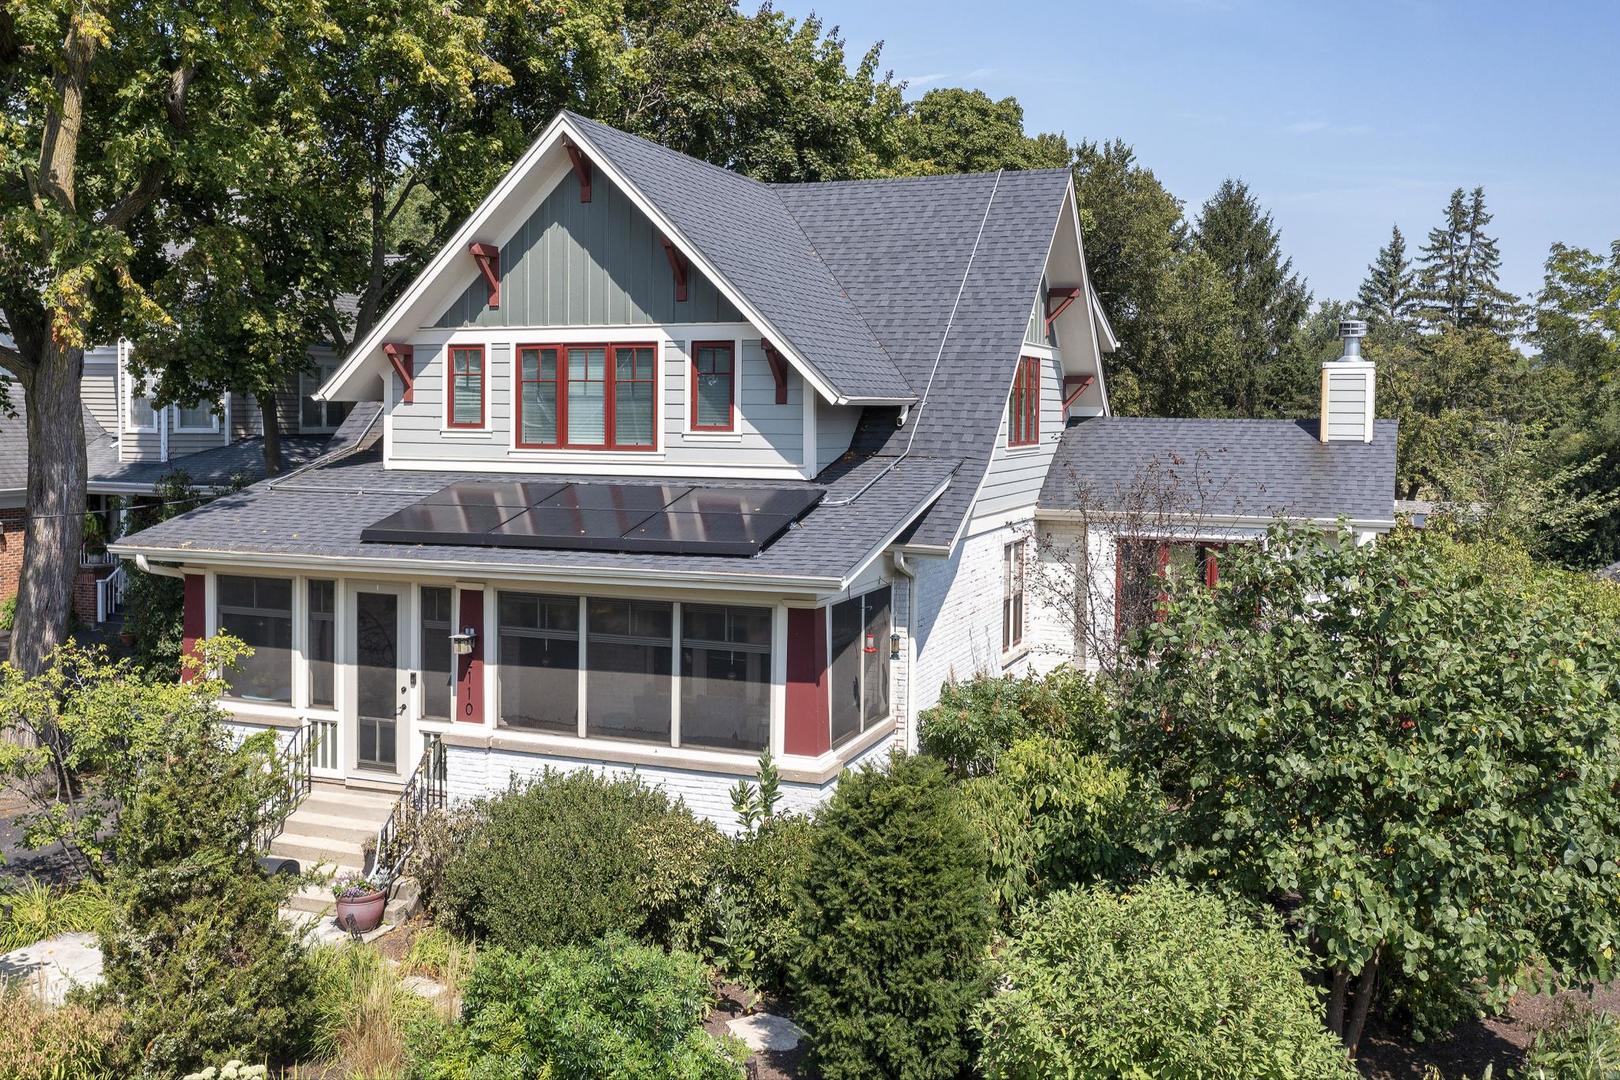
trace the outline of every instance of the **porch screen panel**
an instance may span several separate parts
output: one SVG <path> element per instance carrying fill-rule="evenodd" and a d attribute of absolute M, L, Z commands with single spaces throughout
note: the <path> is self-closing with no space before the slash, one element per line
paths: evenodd
<path fill-rule="evenodd" d="M 567 434 L 569 444 L 580 446 L 603 446 L 606 442 L 606 398 L 607 350 L 601 346 L 568 349 L 567 382 Z"/>
<path fill-rule="evenodd" d="M 872 644 L 863 646 L 863 731 L 889 718 L 889 663 L 891 623 L 890 611 L 891 589 L 886 586 L 862 596 L 866 641 Z"/>
<path fill-rule="evenodd" d="M 497 604 L 499 651 L 499 723 L 504 727 L 578 734 L 579 605 L 578 598 L 501 592 Z"/>
<path fill-rule="evenodd" d="M 335 639 L 335 582 L 328 580 L 310 580 L 308 584 L 308 663 L 310 683 L 310 705 L 332 707 L 335 701 L 334 683 Z"/>
<path fill-rule="evenodd" d="M 770 717 L 772 614 L 770 608 L 683 604 L 681 622 L 681 743 L 687 745 L 759 751 L 768 745 Z"/>
<path fill-rule="evenodd" d="M 667 743 L 671 741 L 673 605 L 668 603 L 594 598 L 588 601 L 587 652 L 586 728 L 588 736 L 631 739 Z"/>
<path fill-rule="evenodd" d="M 217 578 L 219 630 L 232 634 L 254 649 L 225 675 L 229 696 L 245 700 L 292 704 L 292 580 L 280 578 L 260 578 L 222 575 Z"/>
<path fill-rule="evenodd" d="M 451 683 L 452 659 L 450 635 L 453 631 L 452 605 L 452 589 L 436 587 L 421 589 L 421 615 L 419 639 L 423 682 L 423 718 L 448 721 L 451 717 L 452 688 Z"/>
<path fill-rule="evenodd" d="M 830 615 L 830 656 L 829 671 L 831 742 L 835 745 L 859 732 L 862 725 L 862 681 L 863 671 L 862 638 L 864 623 L 861 599 L 857 597 L 833 605 Z"/>
<path fill-rule="evenodd" d="M 614 350 L 615 367 L 614 404 L 615 427 L 614 442 L 619 447 L 651 447 L 654 443 L 654 425 L 657 386 L 654 377 L 654 350 L 649 347 L 619 347 Z"/>

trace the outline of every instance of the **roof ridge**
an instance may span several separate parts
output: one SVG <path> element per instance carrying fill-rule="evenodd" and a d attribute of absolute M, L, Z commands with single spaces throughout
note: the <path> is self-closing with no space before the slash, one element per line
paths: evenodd
<path fill-rule="evenodd" d="M 923 174 L 807 181 L 781 181 L 760 182 L 772 189 L 798 189 L 837 186 L 902 184 L 927 181 L 944 181 L 960 179 L 994 177 L 998 172 L 1007 177 L 1072 174 L 1072 170 L 1067 168 L 1019 169 L 1007 168 L 1000 170 L 984 170 L 964 172 Z"/>
<path fill-rule="evenodd" d="M 672 148 L 653 139 L 614 126 L 564 108 L 564 113 L 571 118 L 604 128 L 618 135 L 642 142 L 664 153 L 673 154 L 710 170 L 718 172 L 732 179 L 739 179 L 768 190 L 776 185 L 755 178 L 733 169 L 710 162 L 704 159 Z"/>

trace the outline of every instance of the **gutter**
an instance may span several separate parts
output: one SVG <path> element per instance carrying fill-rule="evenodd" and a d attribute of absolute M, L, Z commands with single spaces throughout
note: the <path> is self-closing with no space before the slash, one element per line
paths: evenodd
<path fill-rule="evenodd" d="M 146 573 L 161 576 L 183 579 L 186 575 L 180 570 L 171 566 L 161 566 L 152 564 L 144 553 L 137 553 L 133 559 L 140 570 Z"/>
<path fill-rule="evenodd" d="M 1166 520 L 1175 524 L 1185 524 L 1223 526 L 1265 527 L 1278 521 L 1333 527 L 1341 521 L 1354 528 L 1391 530 L 1398 524 L 1394 519 L 1341 518 L 1337 516 L 1243 515 L 1169 515 Z M 1034 516 L 1036 520 L 1071 522 L 1095 521 L 1106 524 L 1117 524 L 1127 515 L 1116 511 L 1089 511 L 1047 508 L 1037 508 Z"/>

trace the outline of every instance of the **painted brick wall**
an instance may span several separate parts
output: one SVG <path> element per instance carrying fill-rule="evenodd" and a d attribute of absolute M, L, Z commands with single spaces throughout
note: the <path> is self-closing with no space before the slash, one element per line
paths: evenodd
<path fill-rule="evenodd" d="M 0 600 L 14 596 L 18 591 L 24 541 L 25 508 L 0 508 Z"/>

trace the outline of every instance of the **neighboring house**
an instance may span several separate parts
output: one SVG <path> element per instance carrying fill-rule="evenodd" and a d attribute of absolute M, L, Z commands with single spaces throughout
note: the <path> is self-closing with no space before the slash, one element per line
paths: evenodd
<path fill-rule="evenodd" d="M 637 772 L 723 825 L 733 824 L 727 790 L 769 749 L 781 770 L 786 810 L 823 800 L 843 769 L 916 743 L 916 720 L 948 679 L 1032 668 L 1047 640 L 1055 657 L 1079 658 L 1022 594 L 1040 530 L 1068 529 L 1053 463 L 1083 473 L 1116 445 L 1132 460 L 1178 448 L 1182 429 L 1108 417 L 1104 361 L 1116 344 L 1089 280 L 1070 173 L 1038 171 L 792 185 L 761 184 L 566 112 L 556 119 L 319 391 L 322 400 L 374 402 L 351 417 L 342 449 L 291 476 L 264 482 L 120 541 L 114 551 L 185 579 L 187 641 L 226 630 L 255 646 L 223 704 L 239 726 L 303 734 L 318 779 L 321 814 L 288 822 L 282 853 L 357 862 L 353 830 L 323 846 L 309 836 L 339 813 L 362 829 L 388 810 L 363 788 L 397 792 L 431 762 L 453 797 L 481 795 L 548 767 Z M 1247 483 L 1249 465 L 1312 494 L 1308 516 L 1377 531 L 1393 524 L 1393 432 L 1371 425 L 1371 369 L 1353 360 L 1324 373 L 1329 443 L 1296 424 L 1199 424 L 1197 438 L 1237 449 L 1235 473 Z M 1268 506 L 1237 514 L 1256 529 Z"/>
<path fill-rule="evenodd" d="M 127 341 L 86 350 L 80 391 L 86 439 L 88 511 L 100 518 L 107 534 L 115 535 L 131 503 L 154 496 L 162 479 L 182 470 L 198 490 L 206 491 L 264 477 L 262 419 L 256 400 L 228 395 L 220 402 L 158 409 L 129 370 Z M 6 375 L 15 416 L 0 416 L 0 600 L 16 594 L 21 564 L 26 497 L 28 454 L 26 394 Z M 277 399 L 284 471 L 316 458 L 351 407 L 349 403 L 320 401 L 312 395 L 338 365 L 328 349 L 311 353 L 317 370 Z M 114 610 L 122 582 L 116 558 L 103 552 L 99 543 L 88 539 L 74 596 L 74 613 L 84 621 L 99 621 Z"/>

